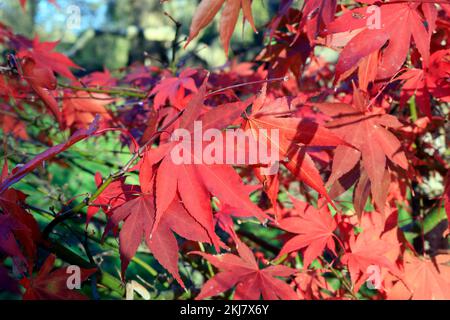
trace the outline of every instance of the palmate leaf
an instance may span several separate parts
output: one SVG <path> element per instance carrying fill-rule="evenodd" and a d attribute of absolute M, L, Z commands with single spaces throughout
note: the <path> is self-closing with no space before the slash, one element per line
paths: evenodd
<path fill-rule="evenodd" d="M 140 243 L 144 240 L 155 257 L 168 271 L 172 273 L 179 283 L 184 285 L 178 273 L 178 247 L 174 232 L 187 239 L 214 244 L 217 249 L 221 246 L 221 242 L 215 232 L 211 199 L 213 195 L 224 203 L 247 212 L 248 216 L 256 216 L 263 222 L 267 217 L 258 206 L 251 202 L 248 196 L 255 188 L 245 186 L 236 171 L 229 165 L 211 164 L 176 164 L 172 158 L 171 151 L 177 144 L 173 142 L 167 142 L 154 149 L 150 149 L 145 152 L 139 165 L 141 192 L 133 199 L 126 202 L 114 210 L 111 219 L 111 225 L 118 226 L 120 222 L 124 221 L 119 237 L 122 265 L 122 273 L 124 274 L 130 260 L 135 254 Z M 193 128 L 193 122 L 199 119 L 203 121 L 203 127 L 221 129 L 232 123 L 242 112 L 248 103 L 232 103 L 219 106 L 204 113 L 203 102 L 206 92 L 206 81 L 191 99 L 179 121 L 179 126 L 192 132 Z"/>
<path fill-rule="evenodd" d="M 327 33 L 340 33 L 360 30 L 345 46 L 340 56 L 336 69 L 336 78 L 339 79 L 341 74 L 348 70 L 362 58 L 374 51 L 379 49 L 389 40 L 388 44 L 383 50 L 381 60 L 378 67 L 378 73 L 377 77 L 383 79 L 388 79 L 398 71 L 406 59 L 410 46 L 411 38 L 413 38 L 416 46 L 422 57 L 425 64 L 428 64 L 430 54 L 429 52 L 431 35 L 435 24 L 436 9 L 434 4 L 426 2 L 420 4 L 416 1 L 409 3 L 407 1 L 396 3 L 384 3 L 379 7 L 381 23 L 381 29 L 377 30 L 370 26 L 369 20 L 372 14 L 367 12 L 367 7 L 356 8 L 348 11 L 332 22 L 327 27 Z M 424 12 L 425 18 L 419 11 L 419 5 Z M 424 21 L 427 21 L 428 29 L 424 26 Z M 363 39 L 371 39 L 367 42 Z M 369 45 L 362 45 L 364 43 Z"/>
<path fill-rule="evenodd" d="M 240 242 L 236 244 L 239 256 L 230 253 L 219 255 L 212 255 L 201 252 L 191 252 L 191 254 L 200 255 L 220 270 L 220 272 L 206 282 L 196 300 L 200 300 L 217 295 L 230 289 L 236 287 L 233 298 L 236 300 L 259 300 L 261 296 L 266 300 L 275 300 L 279 299 L 288 300 L 296 300 L 297 296 L 291 287 L 276 277 L 288 277 L 295 273 L 295 269 L 290 268 L 282 265 L 271 266 L 261 270 L 252 252 L 245 243 Z"/>
<path fill-rule="evenodd" d="M 114 210 L 109 223 L 110 227 L 106 228 L 106 232 L 113 226 L 119 226 L 120 221 L 124 221 L 119 234 L 120 248 L 120 253 L 122 265 L 122 274 L 125 275 L 126 270 L 130 261 L 133 257 L 142 241 L 144 240 L 147 246 L 161 265 L 167 269 L 182 286 L 185 286 L 179 275 L 178 266 L 178 254 L 179 248 L 173 232 L 177 233 L 184 238 L 195 241 L 210 243 L 210 239 L 206 231 L 201 224 L 196 221 L 186 210 L 181 203 L 179 199 L 175 199 L 167 209 L 158 226 L 154 230 L 155 212 L 154 199 L 153 195 L 142 194 L 127 202 Z"/>
<path fill-rule="evenodd" d="M 202 164 L 183 164 L 175 164 L 171 156 L 171 151 L 178 145 L 172 141 L 155 149 L 149 150 L 144 165 L 148 167 L 157 165 L 154 182 L 156 193 L 156 220 L 153 228 L 156 229 L 167 208 L 178 193 L 185 207 L 208 232 L 212 242 L 218 247 L 219 241 L 214 231 L 214 225 L 210 201 L 211 195 L 216 197 L 222 202 L 231 206 L 243 208 L 248 208 L 249 216 L 257 216 L 262 222 L 266 217 L 265 213 L 248 199 L 249 192 L 243 184 L 239 176 L 230 165 Z M 202 120 L 203 128 L 223 129 L 234 122 L 248 105 L 246 102 L 228 104 L 220 106 L 201 114 L 206 91 L 205 82 L 189 103 L 180 120 L 180 127 L 188 130 L 193 134 L 193 123 L 198 119 Z M 195 153 L 189 156 L 195 157 Z"/>
<path fill-rule="evenodd" d="M 56 259 L 55 255 L 50 255 L 43 264 L 36 275 L 24 278 L 19 283 L 26 289 L 22 299 L 26 300 L 87 300 L 87 297 L 75 290 L 70 289 L 67 284 L 71 274 L 67 272 L 66 268 L 60 268 L 53 271 L 53 267 Z M 80 281 L 83 282 L 97 270 L 95 269 L 80 269 Z"/>
<path fill-rule="evenodd" d="M 328 181 L 328 185 L 340 185 L 339 181 L 347 173 L 360 164 L 370 180 L 370 189 L 373 197 L 380 211 L 384 210 L 387 193 L 385 185 L 387 158 L 400 169 L 407 170 L 408 162 L 399 140 L 387 128 L 398 128 L 402 126 L 396 117 L 387 114 L 372 112 L 366 109 L 368 102 L 363 93 L 355 88 L 355 92 L 353 104 L 333 103 L 314 104 L 322 112 L 331 116 L 334 119 L 327 123 L 327 127 L 357 149 L 344 145 L 336 147 L 332 168 L 332 173 Z M 368 181 L 356 188 L 355 199 L 359 198 L 366 188 Z M 348 189 L 358 178 L 358 174 L 353 174 L 353 182 L 345 185 L 343 190 Z M 367 197 L 363 197 L 361 202 L 365 203 Z M 358 210 L 359 215 L 362 212 Z"/>
<path fill-rule="evenodd" d="M 244 124 L 244 128 L 250 130 L 255 140 L 259 141 L 262 140 L 279 154 L 280 161 L 298 180 L 302 181 L 316 191 L 323 197 L 332 203 L 331 199 L 328 195 L 318 169 L 316 167 L 311 157 L 306 150 L 306 146 L 321 147 L 333 147 L 348 144 L 329 130 L 318 124 L 311 121 L 299 118 L 282 116 L 276 115 L 291 112 L 290 108 L 285 99 L 281 98 L 277 99 L 272 99 L 266 96 L 265 86 L 261 93 L 253 104 L 252 113 L 247 119 Z M 279 141 L 272 140 L 270 136 L 265 136 L 260 133 L 267 132 L 274 129 L 279 130 Z"/>
<path fill-rule="evenodd" d="M 211 23 L 218 11 L 224 6 L 221 16 L 220 23 L 220 39 L 226 55 L 228 55 L 230 40 L 238 19 L 240 10 L 242 9 L 245 19 L 251 24 L 252 28 L 256 31 L 251 10 L 251 0 L 202 0 L 202 1 L 197 8 L 191 23 L 189 37 L 186 46 L 198 35 L 201 30 Z"/>
<path fill-rule="evenodd" d="M 289 217 L 284 218 L 278 222 L 280 228 L 296 235 L 284 244 L 278 255 L 280 257 L 288 253 L 297 251 L 301 249 L 305 248 L 303 266 L 308 267 L 312 261 L 322 254 L 326 247 L 335 254 L 334 234 L 333 233 L 337 225 L 334 219 L 326 206 L 319 210 L 306 203 L 291 197 L 295 208 Z"/>

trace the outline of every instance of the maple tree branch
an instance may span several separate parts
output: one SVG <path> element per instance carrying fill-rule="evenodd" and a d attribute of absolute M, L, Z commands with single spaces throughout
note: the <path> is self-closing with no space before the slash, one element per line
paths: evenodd
<path fill-rule="evenodd" d="M 171 66 L 172 68 L 176 67 L 174 65 L 176 57 L 176 54 L 179 46 L 178 43 L 179 32 L 182 26 L 182 24 L 173 18 L 169 13 L 165 12 L 164 11 L 164 15 L 168 17 L 175 25 L 175 33 L 174 38 L 172 42 L 172 49 Z"/>
<path fill-rule="evenodd" d="M 288 76 L 284 76 L 284 77 L 273 78 L 269 79 L 253 81 L 242 83 L 237 84 L 226 87 L 212 91 L 206 94 L 206 97 L 222 92 L 227 90 L 234 89 L 245 86 L 259 84 L 263 83 L 267 83 L 281 81 L 286 81 L 290 78 Z"/>
<path fill-rule="evenodd" d="M 352 297 L 352 298 L 357 299 L 359 299 L 358 298 L 354 292 L 352 286 L 343 275 L 338 272 L 332 265 L 332 264 L 327 261 L 326 260 L 323 256 L 320 256 L 320 260 L 321 259 L 323 263 L 327 265 L 327 270 L 331 271 L 335 276 L 337 278 L 340 280 L 344 287 Z"/>
<path fill-rule="evenodd" d="M 58 85 L 61 87 L 69 89 L 76 91 L 83 91 L 89 93 L 95 93 L 115 95 L 125 96 L 139 98 L 145 98 L 147 94 L 142 91 L 136 89 L 130 88 L 122 88 L 118 87 L 112 88 L 93 88 L 81 87 L 59 83 Z"/>

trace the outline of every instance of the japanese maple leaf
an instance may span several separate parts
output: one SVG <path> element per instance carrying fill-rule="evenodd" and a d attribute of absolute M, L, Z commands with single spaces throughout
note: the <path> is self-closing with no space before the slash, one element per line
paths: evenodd
<path fill-rule="evenodd" d="M 377 211 L 366 212 L 358 219 L 354 216 L 350 217 L 354 220 L 353 225 L 356 226 L 363 230 L 371 230 L 374 234 L 378 233 L 381 240 L 385 241 L 390 250 L 385 253 L 385 257 L 394 262 L 398 260 L 402 253 L 402 245 L 400 242 L 398 223 L 398 214 L 397 209 L 389 208 L 387 214 L 383 214 Z"/>
<path fill-rule="evenodd" d="M 6 214 L 0 214 L 0 252 L 14 258 L 19 263 L 25 263 L 25 258 L 23 255 L 16 237 L 15 232 L 21 231 L 30 232 L 29 229 L 11 216 Z"/>
<path fill-rule="evenodd" d="M 306 0 L 302 9 L 302 19 L 300 25 L 301 29 L 304 25 L 306 28 L 306 32 L 311 42 L 313 41 L 323 28 L 327 27 L 330 22 L 334 19 L 335 11 L 336 13 L 337 0 Z"/>
<path fill-rule="evenodd" d="M 320 270 L 305 270 L 307 271 L 297 273 L 295 277 L 294 282 L 296 285 L 296 289 L 297 293 L 301 299 L 310 300 L 321 300 L 331 296 L 326 293 L 332 291 L 330 284 L 328 283 Z"/>
<path fill-rule="evenodd" d="M 124 221 L 119 235 L 120 247 L 120 252 L 122 267 L 122 275 L 124 276 L 130 261 L 133 257 L 142 241 L 144 240 L 147 246 L 161 265 L 169 271 L 184 288 L 184 284 L 180 277 L 178 269 L 178 254 L 179 248 L 173 232 L 186 239 L 200 242 L 211 243 L 211 238 L 206 229 L 196 220 L 194 216 L 187 211 L 177 195 L 166 209 L 157 226 L 155 225 L 156 216 L 155 197 L 153 191 L 154 170 L 146 164 L 145 160 L 140 166 L 139 178 L 141 190 L 130 190 L 127 194 L 128 198 L 126 202 L 112 211 L 112 214 L 104 234 L 106 235 L 112 226 L 119 226 L 120 221 Z M 137 194 L 135 198 L 129 199 L 131 193 Z M 144 161 L 148 155 L 144 154 Z"/>
<path fill-rule="evenodd" d="M 296 294 L 290 286 L 276 277 L 288 277 L 295 273 L 295 269 L 290 268 L 282 265 L 271 266 L 261 270 L 251 250 L 244 243 L 240 242 L 237 247 L 239 256 L 232 254 L 212 255 L 201 252 L 191 252 L 203 257 L 220 270 L 220 272 L 206 282 L 203 287 L 196 300 L 200 300 L 220 294 L 236 286 L 233 299 L 238 300 L 259 300 L 261 296 L 266 300 L 275 300 L 279 299 L 286 300 L 293 300 L 298 299 Z"/>
<path fill-rule="evenodd" d="M 88 298 L 76 291 L 68 288 L 67 282 L 71 274 L 67 272 L 66 268 L 62 268 L 52 271 L 56 257 L 54 255 L 50 255 L 45 261 L 37 274 L 28 278 L 23 278 L 19 283 L 25 288 L 25 292 L 23 295 L 23 300 L 85 300 Z M 97 270 L 95 269 L 80 269 L 80 280 L 83 282 Z"/>
<path fill-rule="evenodd" d="M 7 83 L 7 82 L 3 76 L 0 76 L 0 94 L 1 96 L 6 98 L 8 95 L 12 95 L 11 91 Z"/>
<path fill-rule="evenodd" d="M 4 220 L 3 228 L 9 228 L 9 234 L 6 229 L 1 233 L 4 233 L 4 240 L 11 245 L 13 244 L 11 237 L 13 233 L 15 239 L 23 246 L 23 252 L 27 255 L 28 261 L 33 262 L 36 252 L 36 244 L 40 239 L 40 233 L 38 224 L 32 215 L 24 210 L 21 204 L 25 203 L 26 196 L 18 190 L 10 189 L 0 195 L 0 207 L 6 214 L 1 218 L 6 220 Z M 16 250 L 11 246 L 16 254 L 11 255 L 23 258 L 22 253 L 18 254 Z"/>
<path fill-rule="evenodd" d="M 51 112 L 59 123 L 62 124 L 62 116 L 57 102 L 51 91 L 56 89 L 57 85 L 57 80 L 51 69 L 44 65 L 38 64 L 34 58 L 26 57 L 22 59 L 21 66 L 21 73 L 22 77 L 26 80 L 33 90 L 41 99 Z"/>
<path fill-rule="evenodd" d="M 92 94 L 83 91 L 79 91 L 75 93 L 71 91 L 65 91 L 64 96 L 62 114 L 65 126 L 77 129 L 89 127 L 88 126 L 98 114 L 100 116 L 103 123 L 108 123 L 112 118 L 106 107 L 115 100 L 106 94 Z"/>
<path fill-rule="evenodd" d="M 178 109 L 182 109 L 186 91 L 186 89 L 191 91 L 192 93 L 196 93 L 198 90 L 194 80 L 192 76 L 197 73 L 197 71 L 189 68 L 182 71 L 179 75 L 175 77 L 171 76 L 163 79 L 151 90 L 149 96 L 155 96 L 153 105 L 155 109 L 159 109 L 164 105 L 167 100 L 169 100 L 170 104 Z"/>
<path fill-rule="evenodd" d="M 124 221 L 119 235 L 120 247 L 120 253 L 122 265 L 122 274 L 124 275 L 130 261 L 133 257 L 142 241 L 144 240 L 147 246 L 161 265 L 168 270 L 181 285 L 184 286 L 178 271 L 178 253 L 179 249 L 176 238 L 173 233 L 174 232 L 187 239 L 195 241 L 210 243 L 210 239 L 208 234 L 204 228 L 185 209 L 177 197 L 167 209 L 158 226 L 152 233 L 156 212 L 155 214 L 154 196 L 150 194 L 142 194 L 127 202 L 114 210 L 110 220 L 110 224 L 118 226 L 121 221 Z"/>
<path fill-rule="evenodd" d="M 328 181 L 328 185 L 332 185 L 357 166 L 360 162 L 370 181 L 370 189 L 372 193 L 375 202 L 380 210 L 383 211 L 387 194 L 386 181 L 386 169 L 387 159 L 405 171 L 409 166 L 399 140 L 387 128 L 400 128 L 402 124 L 394 116 L 373 111 L 367 110 L 368 100 L 364 93 L 355 88 L 353 100 L 353 104 L 335 103 L 328 103 L 314 104 L 318 109 L 334 119 L 327 123 L 326 127 L 332 130 L 355 148 L 343 145 L 338 146 L 335 151 L 332 167 L 332 173 Z M 346 190 L 357 180 L 355 175 L 353 182 L 346 186 Z M 360 173 L 361 181 L 365 173 Z"/>
<path fill-rule="evenodd" d="M 101 209 L 108 215 L 110 215 L 113 209 L 118 207 L 126 202 L 130 197 L 129 195 L 133 192 L 133 186 L 125 184 L 125 178 L 121 178 L 116 180 L 109 184 L 107 188 L 91 203 L 87 211 L 86 223 L 88 224 L 92 217 Z M 98 171 L 95 176 L 95 182 L 97 187 L 101 186 L 103 182 L 103 178 Z"/>
<path fill-rule="evenodd" d="M 432 96 L 445 102 L 450 102 L 450 85 L 447 80 L 450 75 L 450 49 L 446 50 L 440 50 L 433 53 L 430 57 L 430 61 L 427 70 L 427 76 L 426 78 L 427 86 Z"/>
<path fill-rule="evenodd" d="M 8 105 L 2 104 L 1 103 L 0 108 L 5 112 L 0 115 L 0 125 L 2 128 L 4 133 L 9 135 L 9 134 L 16 138 L 24 140 L 28 140 L 29 138 L 26 128 L 25 123 L 13 112 L 13 108 Z M 0 83 L 0 85 L 0 91 L 2 88 Z"/>
<path fill-rule="evenodd" d="M 224 48 L 226 56 L 228 53 L 230 40 L 238 19 L 240 10 L 242 9 L 244 18 L 250 23 L 255 32 L 256 31 L 251 10 L 251 0 L 202 0 L 202 1 L 197 8 L 194 14 L 190 28 L 190 33 L 185 47 L 198 35 L 201 30 L 211 23 L 215 16 L 223 5 L 225 3 L 224 8 L 221 15 L 219 32 L 222 45 Z"/>
<path fill-rule="evenodd" d="M 334 234 L 333 233 L 337 225 L 334 219 L 326 206 L 319 210 L 306 203 L 291 197 L 294 204 L 295 210 L 293 216 L 282 219 L 278 223 L 280 228 L 296 235 L 284 244 L 278 256 L 279 258 L 285 254 L 305 248 L 304 255 L 304 267 L 307 268 L 313 260 L 322 254 L 326 247 L 335 254 Z"/>
<path fill-rule="evenodd" d="M 433 3 L 415 3 L 402 2 L 400 3 L 383 3 L 379 8 L 380 12 L 379 16 L 381 20 L 381 29 L 374 29 L 371 24 L 372 17 L 373 13 L 367 12 L 367 7 L 362 7 L 351 10 L 345 13 L 328 25 L 327 30 L 330 33 L 340 33 L 352 31 L 357 31 L 355 36 L 347 43 L 340 55 L 336 70 L 336 78 L 339 78 L 341 74 L 348 70 L 362 58 L 372 52 L 380 48 L 389 40 L 387 45 L 382 51 L 382 57 L 379 65 L 377 78 L 388 79 L 398 71 L 404 62 L 409 51 L 411 38 L 413 38 L 416 46 L 422 57 L 425 64 L 429 62 L 430 40 L 432 32 L 431 26 L 434 26 L 433 19 L 435 21 L 436 9 Z M 419 9 L 420 4 L 426 19 L 426 21 L 423 17 Z M 424 21 L 428 22 L 428 30 L 424 25 Z"/>
<path fill-rule="evenodd" d="M 50 69 L 51 71 L 71 80 L 76 80 L 69 68 L 73 68 L 82 69 L 77 65 L 65 55 L 58 52 L 53 51 L 59 43 L 59 41 L 51 42 L 40 42 L 39 37 L 37 36 L 33 39 L 32 48 L 28 50 L 23 50 L 19 51 L 17 55 L 20 59 L 29 58 L 33 59 L 37 66 Z"/>
<path fill-rule="evenodd" d="M 386 257 L 386 253 L 391 250 L 391 244 L 388 242 L 379 238 L 379 233 L 373 230 L 369 229 L 364 231 L 357 236 L 351 235 L 349 245 L 350 251 L 344 254 L 341 259 L 342 263 L 346 264 L 349 270 L 351 279 L 355 286 L 356 293 L 360 287 L 369 276 L 368 268 L 373 265 L 382 268 L 387 268 L 395 273 L 397 270 L 394 264 Z"/>
<path fill-rule="evenodd" d="M 289 70 L 294 74 L 296 78 L 300 78 L 305 63 L 311 52 L 311 47 L 306 36 L 297 36 L 280 32 L 276 32 L 273 37 L 276 43 L 269 47 L 265 47 L 259 55 L 257 60 L 267 61 L 269 64 L 269 77 L 276 78 L 285 76 Z"/>
<path fill-rule="evenodd" d="M 150 167 L 157 165 L 155 184 L 156 196 L 156 220 L 153 228 L 157 228 L 159 221 L 178 193 L 187 211 L 208 231 L 213 243 L 218 246 L 218 239 L 214 231 L 214 224 L 211 203 L 211 196 L 215 196 L 223 203 L 246 210 L 249 216 L 255 216 L 263 222 L 267 217 L 260 208 L 249 200 L 248 195 L 255 188 L 246 186 L 231 165 L 219 164 L 207 164 L 203 161 L 198 161 L 196 154 L 186 151 L 191 159 L 190 163 L 175 163 L 172 157 L 172 151 L 183 142 L 172 141 L 161 145 L 157 148 L 149 150 L 144 167 Z M 248 103 L 243 102 L 220 105 L 201 115 L 206 89 L 206 81 L 195 96 L 191 99 L 180 120 L 180 128 L 187 130 L 195 136 L 194 121 L 198 120 L 202 122 L 203 130 L 213 128 L 221 130 L 234 122 L 248 105 Z"/>
<path fill-rule="evenodd" d="M 109 70 L 105 68 L 105 70 L 101 72 L 93 72 L 83 77 L 81 80 L 85 85 L 90 86 L 111 87 L 115 86 L 117 83 L 117 79 L 114 78 L 111 74 Z"/>
<path fill-rule="evenodd" d="M 233 217 L 237 217 L 244 218 L 248 217 L 248 212 L 245 208 L 241 208 L 233 207 L 229 205 L 225 205 L 221 203 L 218 199 L 213 199 L 214 203 L 217 208 L 217 212 L 214 215 L 214 219 L 216 224 L 232 238 L 235 243 L 239 242 L 239 238 L 235 230 L 233 219 Z M 258 187 L 254 185 L 255 189 Z"/>
<path fill-rule="evenodd" d="M 278 151 L 280 160 L 293 175 L 301 181 L 315 190 L 330 202 L 332 202 L 323 183 L 319 172 L 307 151 L 307 147 L 311 146 L 318 147 L 334 147 L 341 144 L 346 144 L 343 140 L 335 135 L 327 129 L 314 122 L 305 119 L 292 117 L 283 117 L 283 115 L 292 114 L 290 107 L 286 100 L 282 98 L 272 100 L 266 97 L 266 92 L 264 88 L 262 92 L 258 97 L 253 104 L 252 113 L 247 119 L 244 124 L 244 129 L 250 129 L 255 139 L 265 141 L 270 147 Z M 274 129 L 279 130 L 279 141 L 275 141 L 263 133 Z"/>
<path fill-rule="evenodd" d="M 0 195 L 0 207 L 5 214 L 3 218 L 6 222 L 3 227 L 8 227 L 10 231 L 23 247 L 23 251 L 31 264 L 33 263 L 36 252 L 36 244 L 40 239 L 41 234 L 37 223 L 33 216 L 24 209 L 23 205 L 26 201 L 27 196 L 23 193 L 17 190 L 10 188 Z M 7 163 L 5 160 L 0 181 L 1 183 L 8 177 L 8 168 Z M 12 244 L 10 235 L 5 229 L 3 233 L 6 241 Z M 22 253 L 12 256 L 22 257 Z"/>
<path fill-rule="evenodd" d="M 265 220 L 266 216 L 259 208 L 248 199 L 249 193 L 255 189 L 244 185 L 240 177 L 230 165 L 173 165 L 170 156 L 166 156 L 158 168 L 156 179 L 156 196 L 157 218 L 163 217 L 168 206 L 173 199 L 179 194 L 186 208 L 207 230 L 213 242 L 217 243 L 218 239 L 214 232 L 214 225 L 211 205 L 210 203 L 211 195 L 215 196 L 223 202 L 228 204 L 233 207 L 239 207 L 247 212 L 247 216 L 257 216 L 261 221 Z"/>
<path fill-rule="evenodd" d="M 416 300 L 450 300 L 450 268 L 448 265 L 449 260 L 449 255 L 438 255 L 431 260 L 423 257 L 419 257 L 407 252 L 404 258 L 404 273 L 401 280 L 406 284 L 408 290 L 410 291 L 411 299 Z"/>
<path fill-rule="evenodd" d="M 414 94 L 415 100 L 421 112 L 430 117 L 432 116 L 430 100 L 430 96 L 432 95 L 436 98 L 449 102 L 450 100 L 450 86 L 446 80 L 450 75 L 450 50 L 441 50 L 433 53 L 430 57 L 430 64 L 421 69 L 411 68 L 397 78 L 397 79 L 405 81 L 402 87 L 402 93 L 400 99 L 400 106 L 404 107 L 407 102 Z"/>

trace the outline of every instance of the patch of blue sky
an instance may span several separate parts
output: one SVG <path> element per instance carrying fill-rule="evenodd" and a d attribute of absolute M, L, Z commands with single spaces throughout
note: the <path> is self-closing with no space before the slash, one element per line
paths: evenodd
<path fill-rule="evenodd" d="M 79 28 L 71 28 L 73 33 L 77 35 L 89 28 L 100 29 L 106 23 L 107 7 L 108 1 L 88 0 L 77 1 L 69 0 L 57 0 L 58 7 L 47 1 L 40 1 L 36 17 L 36 22 L 45 32 L 50 34 L 55 29 L 63 28 L 67 23 L 73 14 L 80 13 Z"/>

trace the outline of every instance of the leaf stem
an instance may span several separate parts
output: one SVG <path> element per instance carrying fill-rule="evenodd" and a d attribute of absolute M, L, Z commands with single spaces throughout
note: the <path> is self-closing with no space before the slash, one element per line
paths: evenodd
<path fill-rule="evenodd" d="M 211 278 L 215 276 L 212 266 L 209 261 L 206 260 L 206 263 L 208 270 L 209 273 Z M 203 243 L 199 242 L 198 243 L 199 247 L 201 251 L 201 252 L 206 253 L 205 247 L 204 247 Z"/>

